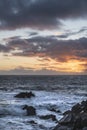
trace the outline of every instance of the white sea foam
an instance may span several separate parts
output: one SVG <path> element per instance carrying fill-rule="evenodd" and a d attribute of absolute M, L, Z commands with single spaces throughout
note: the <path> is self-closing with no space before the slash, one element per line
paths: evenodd
<path fill-rule="evenodd" d="M 9 92 L 9 93 L 4 91 L 3 94 L 1 91 L 0 96 L 1 94 L 0 99 L 0 121 L 1 123 L 0 130 L 26 130 L 40 130 L 45 129 L 43 130 L 48 130 L 55 126 L 56 124 L 57 123 L 51 120 L 52 119 L 46 120 L 45 120 L 38 118 L 42 115 L 47 115 L 51 114 L 55 115 L 58 120 L 62 117 L 62 113 L 66 110 L 70 109 L 72 105 L 86 98 L 83 96 L 77 96 L 72 94 L 68 94 L 62 93 L 62 96 L 61 93 L 55 92 L 37 91 L 33 91 L 34 94 L 35 92 L 35 97 L 34 97 L 30 99 L 18 99 L 14 97 L 20 91 L 13 92 Z M 25 104 L 34 106 L 36 109 L 37 116 L 32 116 L 30 117 L 26 116 L 26 111 L 22 109 Z M 50 108 L 56 108 L 56 109 L 61 111 L 61 113 L 54 112 L 50 111 Z M 36 122 L 36 124 L 32 124 L 28 122 L 32 120 Z M 2 99 L 1 97 L 3 97 L 3 101 Z"/>
<path fill-rule="evenodd" d="M 40 116 L 54 114 L 56 117 L 58 121 L 63 116 L 62 113 L 67 110 L 70 109 L 71 109 L 72 106 L 78 102 L 80 102 L 83 100 L 87 99 L 87 76 L 52 76 L 43 77 L 39 76 L 34 77 L 34 76 L 29 77 L 27 76 L 5 76 L 1 76 L 0 87 L 0 130 L 51 130 L 56 126 L 56 122 L 51 120 L 52 119 L 45 120 L 40 118 Z M 18 99 L 14 97 L 14 96 L 20 92 L 28 92 L 29 90 L 33 90 L 32 91 L 35 95 L 36 96 L 29 99 Z M 37 115 L 35 116 L 27 116 L 26 110 L 24 110 L 22 109 L 25 104 L 35 107 Z M 61 111 L 60 113 L 59 113 L 55 111 L 51 111 L 51 108 Z"/>

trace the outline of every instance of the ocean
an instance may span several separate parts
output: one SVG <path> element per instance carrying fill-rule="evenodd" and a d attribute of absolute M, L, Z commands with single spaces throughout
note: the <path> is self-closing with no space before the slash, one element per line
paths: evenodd
<path fill-rule="evenodd" d="M 76 76 L 70 75 L 66 75 L 62 76 L 63 75 L 59 76 L 0 76 L 0 130 L 51 130 L 56 126 L 57 122 L 52 120 L 53 119 L 44 119 L 40 118 L 41 116 L 50 115 L 55 115 L 56 119 L 59 120 L 63 117 L 63 113 L 67 110 L 70 110 L 73 105 L 77 103 L 87 99 L 87 75 L 74 75 Z M 29 98 L 22 98 L 24 99 L 15 98 L 15 95 L 21 92 L 29 92 L 32 91 L 35 95 L 35 97 Z M 27 116 L 26 112 L 27 111 L 22 109 L 24 105 L 33 106 L 36 110 L 36 115 L 34 116 Z"/>

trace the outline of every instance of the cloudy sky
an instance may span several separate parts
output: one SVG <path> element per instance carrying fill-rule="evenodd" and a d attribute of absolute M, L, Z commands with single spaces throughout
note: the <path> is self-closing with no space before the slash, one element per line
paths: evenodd
<path fill-rule="evenodd" d="M 38 74 L 43 75 L 50 74 L 48 75 L 63 74 L 87 74 L 87 0 L 0 0 L 0 75 L 5 74 L 32 74 L 36 75 Z"/>

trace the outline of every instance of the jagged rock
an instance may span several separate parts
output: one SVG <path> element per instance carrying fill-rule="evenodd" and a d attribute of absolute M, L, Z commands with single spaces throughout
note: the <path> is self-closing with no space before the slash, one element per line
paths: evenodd
<path fill-rule="evenodd" d="M 72 111 L 68 110 L 64 112 L 63 115 L 66 115 L 72 113 L 70 112 Z"/>
<path fill-rule="evenodd" d="M 79 114 L 77 113 L 81 112 L 82 109 L 80 104 L 78 102 L 77 104 L 73 106 L 71 111 L 74 113 Z"/>
<path fill-rule="evenodd" d="M 73 114 L 70 113 L 70 114 L 65 115 L 59 122 L 59 124 L 63 125 L 67 125 L 73 123 Z"/>
<path fill-rule="evenodd" d="M 49 114 L 51 115 L 48 115 L 40 116 L 40 118 L 45 120 L 49 119 L 53 119 L 51 120 L 54 121 L 58 122 L 55 115 Z"/>
<path fill-rule="evenodd" d="M 71 112 L 70 110 L 65 112 L 64 115 L 64 117 L 59 121 L 58 122 L 59 124 L 52 130 L 87 130 L 87 101 L 82 101 L 80 104 L 78 103 L 72 107 Z"/>
<path fill-rule="evenodd" d="M 14 96 L 17 98 L 28 98 L 35 97 L 35 95 L 31 92 L 21 92 L 18 94 Z"/>
<path fill-rule="evenodd" d="M 36 115 L 36 109 L 32 106 L 25 105 L 23 108 L 23 110 L 26 110 L 27 112 L 27 116 L 31 116 Z"/>
<path fill-rule="evenodd" d="M 86 101 L 82 101 L 81 104 L 81 105 L 86 106 L 87 106 L 87 99 Z"/>
<path fill-rule="evenodd" d="M 81 103 L 82 109 L 85 111 L 83 112 L 87 112 L 87 101 L 82 101 Z"/>

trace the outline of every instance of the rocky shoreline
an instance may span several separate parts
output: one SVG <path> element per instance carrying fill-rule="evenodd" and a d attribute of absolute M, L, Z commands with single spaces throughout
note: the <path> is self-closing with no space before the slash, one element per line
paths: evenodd
<path fill-rule="evenodd" d="M 82 103 L 78 103 L 71 108 L 71 110 L 69 110 L 63 113 L 63 117 L 62 119 L 58 121 L 56 118 L 56 116 L 52 114 L 50 115 L 45 115 L 38 117 L 45 120 L 46 120 L 50 119 L 58 124 L 54 127 L 56 128 L 52 128 L 52 130 L 87 130 L 87 100 L 85 101 L 80 102 Z M 28 106 L 27 104 L 21 109 L 26 110 L 26 115 L 29 116 L 37 116 L 36 109 L 32 106 Z M 24 93 L 20 93 L 14 96 L 17 98 L 28 98 L 35 97 L 35 94 L 31 92 L 24 92 L 26 93 L 22 92 Z M 57 111 L 55 110 L 54 109 L 54 108 L 51 109 L 50 107 L 51 112 L 52 111 Z M 34 120 L 33 123 L 35 123 Z"/>
<path fill-rule="evenodd" d="M 71 110 L 67 111 L 64 113 L 64 117 L 60 120 L 58 121 L 58 125 L 52 130 L 87 130 L 87 100 L 85 101 L 80 102 L 82 103 L 77 103 L 77 104 L 73 106 Z"/>

